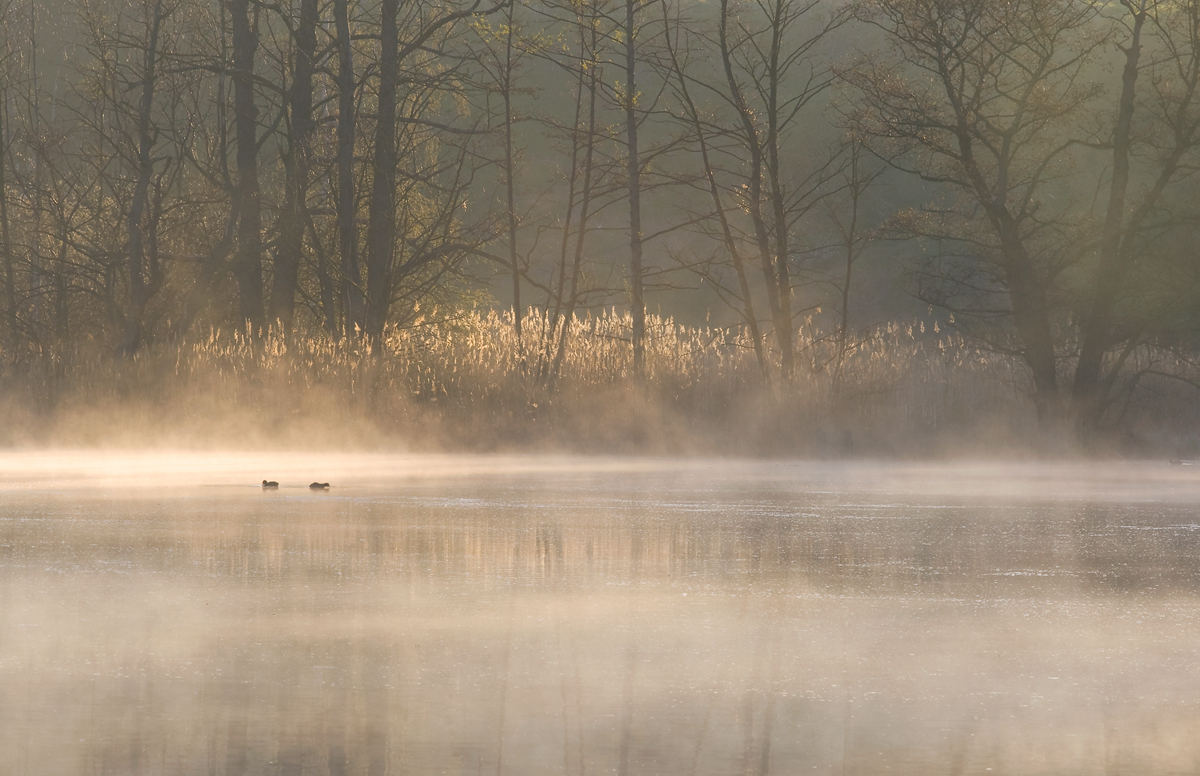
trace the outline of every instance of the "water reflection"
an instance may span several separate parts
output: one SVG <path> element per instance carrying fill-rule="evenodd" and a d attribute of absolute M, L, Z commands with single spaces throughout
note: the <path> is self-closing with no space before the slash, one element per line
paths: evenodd
<path fill-rule="evenodd" d="M 1200 758 L 1193 734 L 1200 694 L 1197 513 L 1178 488 L 1163 499 L 1161 483 L 1129 484 L 1122 497 L 1087 501 L 1076 480 L 1063 494 L 1006 495 L 863 487 L 858 479 L 766 466 L 729 476 L 714 466 L 638 474 L 583 471 L 398 482 L 387 487 L 341 486 L 326 494 L 245 487 L 196 487 L 165 494 L 143 489 L 12 488 L 0 513 L 0 773 L 120 774 L 662 773 L 667 774 L 1171 772 L 1190 771 Z"/>

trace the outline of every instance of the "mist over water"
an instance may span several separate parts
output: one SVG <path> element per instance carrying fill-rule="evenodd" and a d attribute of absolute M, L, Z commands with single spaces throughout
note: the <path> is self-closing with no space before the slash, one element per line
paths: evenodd
<path fill-rule="evenodd" d="M 1200 650 L 1200 471 L 1163 464 L 907 465 L 519 457 L 103 454 L 79 453 L 0 455 L 0 772 L 17 774 L 828 773 L 1189 773 L 1199 761 Z M 332 482 L 328 493 L 308 490 L 313 480 Z M 262 491 L 263 477 L 280 481 L 279 491 Z"/>

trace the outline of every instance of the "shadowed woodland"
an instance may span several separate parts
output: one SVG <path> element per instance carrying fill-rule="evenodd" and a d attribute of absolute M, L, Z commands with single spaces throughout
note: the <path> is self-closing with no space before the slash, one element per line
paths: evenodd
<path fill-rule="evenodd" d="M 1199 453 L 1200 262 L 1195 251 L 1200 123 L 1200 0 L 703 0 L 203 0 L 0 0 L 0 311 L 0 401 L 10 417 L 0 442 L 115 442 L 367 444 L 488 449 L 543 447 L 606 451 L 916 455 L 979 449 Z"/>

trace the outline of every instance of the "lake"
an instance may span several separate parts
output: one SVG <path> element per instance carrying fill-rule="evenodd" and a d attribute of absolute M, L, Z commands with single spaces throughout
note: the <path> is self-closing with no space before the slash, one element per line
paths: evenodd
<path fill-rule="evenodd" d="M 1200 468 L 1144 463 L 936 464 L 361 455 L 8 452 L 0 461 L 0 774 L 569 774 L 1009 774 L 1194 773 L 1200 757 Z M 307 489 L 316 479 L 333 483 L 326 493 Z M 263 477 L 280 480 L 280 490 L 263 491 Z"/>

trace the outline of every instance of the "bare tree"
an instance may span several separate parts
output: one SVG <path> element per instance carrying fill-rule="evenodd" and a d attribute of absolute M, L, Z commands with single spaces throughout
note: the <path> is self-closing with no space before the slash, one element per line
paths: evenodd
<path fill-rule="evenodd" d="M 503 135 L 501 157 L 498 161 L 504 184 L 504 214 L 508 269 L 511 281 L 513 324 L 520 359 L 524 362 L 525 354 L 522 327 L 524 314 L 521 296 L 522 276 L 528 272 L 528 256 L 522 260 L 518 244 L 519 236 L 519 216 L 517 210 L 516 184 L 518 155 L 514 135 L 514 126 L 519 120 L 514 102 L 523 90 L 518 84 L 517 73 L 528 51 L 522 28 L 515 13 L 521 4 L 512 1 L 498 16 L 498 27 L 478 25 L 482 47 L 479 63 L 486 73 L 485 93 L 496 95 L 500 102 L 499 130 Z"/>
<path fill-rule="evenodd" d="M 143 342 L 144 315 L 149 301 L 162 285 L 163 274 L 157 251 L 157 242 L 152 235 L 147 246 L 146 231 L 156 226 L 148 211 L 151 183 L 156 161 L 153 157 L 155 140 L 152 121 L 158 70 L 162 53 L 160 45 L 162 25 L 173 9 L 164 6 L 163 0 L 155 0 L 144 8 L 146 34 L 142 65 L 140 99 L 136 109 L 137 142 L 136 159 L 136 182 L 126 221 L 128 244 L 128 277 L 130 301 L 125 330 L 117 349 L 120 354 L 130 356 L 139 350 Z"/>
<path fill-rule="evenodd" d="M 365 305 L 358 254 L 357 226 L 355 222 L 357 204 L 354 168 L 354 156 L 356 129 L 356 82 L 348 0 L 333 0 L 337 56 L 336 88 L 338 96 L 336 170 L 336 200 L 337 228 L 340 257 L 341 294 L 344 311 L 344 334 L 349 336 L 365 331 Z"/>
<path fill-rule="evenodd" d="M 442 260 L 455 256 L 457 211 L 462 200 L 462 187 L 470 176 L 464 155 L 458 154 L 434 162 L 431 167 L 408 174 L 403 185 L 397 180 L 401 149 L 409 162 L 419 164 L 421 145 L 427 150 L 439 141 L 430 135 L 432 129 L 448 135 L 472 135 L 473 129 L 447 124 L 435 111 L 440 96 L 451 94 L 458 72 L 446 50 L 450 41 L 461 34 L 460 25 L 472 18 L 496 13 L 508 6 L 509 0 L 487 5 L 481 0 L 472 0 L 459 7 L 440 7 L 415 4 L 403 24 L 404 38 L 397 17 L 400 6 L 398 0 L 383 0 L 381 7 L 381 51 L 372 173 L 373 185 L 368 210 L 367 255 L 367 334 L 378 341 L 398 296 L 412 295 L 448 269 Z M 432 184 L 417 196 L 433 198 L 430 216 L 398 227 L 397 198 L 403 188 L 416 195 L 414 184 Z M 444 66 L 436 76 L 418 73 L 438 59 Z M 407 249 L 397 244 L 397 234 L 405 234 L 412 242 Z M 413 114 L 398 115 L 401 99 Z M 406 210 L 406 216 L 417 215 L 416 200 Z M 402 125 L 406 143 L 402 148 L 397 133 Z M 409 93 L 398 93 L 402 78 Z"/>
<path fill-rule="evenodd" d="M 239 314 L 253 332 L 260 332 L 265 324 L 261 210 L 261 196 L 258 173 L 258 109 L 256 105 L 254 61 L 259 44 L 258 30 L 259 10 L 257 4 L 252 15 L 249 0 L 229 0 L 230 17 L 232 30 L 232 78 L 234 86 L 234 124 L 236 133 L 239 210 L 237 232 L 237 246 L 232 268 L 239 290 Z"/>
<path fill-rule="evenodd" d="M 1170 201 L 1179 184 L 1195 167 L 1200 131 L 1200 2 L 1158 3 L 1151 0 L 1122 0 L 1116 29 L 1123 65 L 1115 112 L 1086 143 L 1108 153 L 1107 200 L 1092 261 L 1086 263 L 1079 352 L 1072 388 L 1076 416 L 1084 434 L 1095 428 L 1115 400 L 1128 392 L 1120 384 L 1123 368 L 1146 334 L 1161 324 L 1165 309 L 1147 317 L 1130 304 L 1132 290 L 1144 298 L 1149 290 L 1135 277 L 1163 236 L 1177 231 L 1197 216 L 1195 207 L 1179 206 L 1192 200 L 1184 194 L 1176 204 Z"/>
<path fill-rule="evenodd" d="M 724 194 L 717 180 L 717 173 L 710 149 L 709 136 L 715 132 L 705 119 L 692 96 L 694 76 L 689 75 L 678 51 L 680 44 L 676 42 L 685 30 L 680 20 L 676 18 L 676 29 L 671 31 L 670 6 L 664 2 L 662 6 L 666 31 L 665 39 L 667 51 L 685 121 L 689 127 L 700 156 L 702 180 L 708 194 L 720 228 L 720 237 L 737 279 L 737 290 L 727 294 L 725 284 L 706 265 L 701 265 L 700 273 L 727 303 L 732 303 L 749 331 L 757 362 L 764 379 L 769 378 L 769 369 L 745 260 L 739 247 L 739 240 L 729 216 Z M 694 219 L 699 223 L 705 223 L 708 219 L 703 217 Z"/>
<path fill-rule="evenodd" d="M 886 33 L 889 48 L 884 54 L 865 57 L 843 75 L 862 95 L 849 110 L 848 123 L 870 148 L 898 168 L 945 187 L 960 199 L 907 222 L 913 233 L 961 241 L 975 267 L 955 276 L 947 273 L 929 298 L 960 315 L 1012 322 L 1012 344 L 993 338 L 993 343 L 1021 356 L 1031 371 L 1038 416 L 1047 423 L 1061 417 L 1053 290 L 1064 269 L 1062 235 L 1053 228 L 1068 217 L 1043 195 L 1049 181 L 1063 171 L 1074 125 L 1098 90 L 1085 74 L 1104 40 L 1094 30 L 1095 8 L 1076 0 L 1017 0 L 1003 4 L 981 0 L 867 0 L 857 6 L 858 16 Z M 975 299 L 1002 296 L 1003 306 Z M 981 219 L 987 230 L 974 227 Z"/>
<path fill-rule="evenodd" d="M 840 383 L 848 351 L 851 314 L 851 292 L 855 266 L 869 237 L 864 234 L 863 221 L 866 194 L 884 172 L 881 166 L 872 166 L 866 151 L 856 138 L 850 137 L 846 141 L 845 154 L 848 162 L 841 176 L 843 185 L 839 195 L 824 202 L 826 215 L 836 234 L 836 245 L 841 250 L 840 276 L 833 282 L 838 294 L 837 356 L 834 365 L 835 383 Z"/>
<path fill-rule="evenodd" d="M 548 185 L 550 209 L 544 214 L 529 252 L 531 265 L 527 271 L 527 282 L 544 293 L 542 339 L 536 346 L 538 379 L 551 391 L 555 387 L 568 354 L 572 324 L 579 312 L 627 291 L 615 288 L 606 277 L 616 266 L 589 255 L 603 236 L 598 227 L 598 215 L 607 208 L 617 207 L 628 186 L 619 180 L 624 163 L 614 151 L 616 128 L 605 117 L 605 107 L 612 104 L 603 76 L 610 66 L 610 35 L 618 27 L 610 13 L 613 5 L 605 0 L 589 0 L 577 3 L 547 3 L 530 6 L 545 18 L 553 41 L 553 30 L 561 30 L 562 46 L 524 44 L 541 61 L 569 80 L 571 99 L 562 115 L 555 112 L 553 104 L 543 105 L 533 114 L 549 148 L 560 148 L 561 164 L 551 166 L 555 178 Z M 543 263 L 536 262 L 542 235 L 552 235 Z"/>
<path fill-rule="evenodd" d="M 644 110 L 644 106 L 639 106 L 639 94 L 637 85 L 638 53 L 637 45 L 642 36 L 638 17 L 641 4 L 636 0 L 624 0 L 625 19 L 623 32 L 625 55 L 625 82 L 622 87 L 620 98 L 625 117 L 626 169 L 628 188 L 630 262 L 630 303 L 632 316 L 633 373 L 640 377 L 644 372 L 645 346 L 645 317 L 642 212 L 641 206 L 643 161 L 639 153 L 639 110 Z"/>
<path fill-rule="evenodd" d="M 13 248 L 13 239 L 9 209 L 9 195 L 7 170 L 9 161 L 10 127 L 9 109 L 10 97 L 8 85 L 13 79 L 14 68 L 12 44 L 12 7 L 11 0 L 0 3 L 0 32 L 3 36 L 0 46 L 0 68 L 3 72 L 3 84 L 0 88 L 0 258 L 3 268 L 4 290 L 4 311 L 7 347 L 11 358 L 15 356 L 20 340 L 17 316 L 16 261 Z"/>
<path fill-rule="evenodd" d="M 193 75 L 194 80 L 180 96 L 187 103 L 181 110 L 183 120 L 162 129 L 171 130 L 182 164 L 188 165 L 187 183 L 182 188 L 186 200 L 201 206 L 190 211 L 200 230 L 188 247 L 196 269 L 180 278 L 180 300 L 172 315 L 171 340 L 179 345 L 202 315 L 209 312 L 218 326 L 226 322 L 227 308 L 222 302 L 237 295 L 231 292 L 227 297 L 216 292 L 233 274 L 230 260 L 238 241 L 242 192 L 241 181 L 236 180 L 229 163 L 234 156 L 229 122 L 231 69 L 229 9 L 226 0 L 220 0 L 214 4 L 182 4 L 177 14 L 186 9 L 191 15 L 185 35 L 196 42 L 190 47 L 169 52 L 173 70 Z M 246 319 L 239 319 L 238 328 L 245 326 Z M 240 318 L 240 309 L 232 318 Z"/>
<path fill-rule="evenodd" d="M 790 380 L 795 367 L 794 298 L 804 255 L 801 223 L 830 191 L 839 163 L 816 141 L 810 123 L 834 79 L 821 46 L 848 18 L 844 11 L 818 0 L 772 0 L 768 2 L 720 1 L 715 9 L 695 12 L 714 15 L 691 20 L 679 14 L 677 47 L 698 52 L 687 64 L 672 50 L 674 78 L 691 141 L 700 151 L 702 173 L 698 178 L 712 204 L 712 213 L 695 213 L 690 221 L 722 243 L 737 282 L 730 286 L 707 263 L 696 266 L 722 297 L 734 302 L 749 326 L 765 374 L 766 348 L 753 311 L 755 294 L 766 296 L 783 381 Z M 761 285 L 750 280 L 749 257 L 755 257 L 761 276 Z M 708 230 L 710 220 L 721 227 Z"/>
<path fill-rule="evenodd" d="M 284 183 L 284 201 L 280 216 L 270 299 L 269 317 L 272 322 L 278 321 L 284 331 L 292 331 L 296 297 L 299 291 L 299 273 L 304 251 L 304 236 L 306 229 L 306 205 L 312 162 L 312 143 L 315 130 L 313 100 L 317 61 L 318 0 L 300 0 L 297 18 L 288 27 L 292 30 L 291 82 L 287 91 L 288 131 L 288 146 L 283 158 L 286 175 Z M 332 325 L 332 318 L 328 310 L 324 318 L 327 326 Z"/>
<path fill-rule="evenodd" d="M 556 276 L 551 278 L 553 303 L 546 346 L 553 353 L 545 376 L 552 387 L 559 377 L 567 351 L 569 330 L 577 310 L 584 303 L 588 291 L 583 282 L 584 255 L 590 220 L 601 174 L 597 162 L 597 145 L 599 138 L 598 104 L 603 67 L 598 54 L 600 35 L 594 24 L 585 24 L 585 16 L 577 15 L 575 27 L 579 55 L 575 64 L 574 113 L 569 132 L 570 151 L 567 198 L 561 224 Z M 548 300 L 546 307 L 549 313 L 552 307 Z"/>

